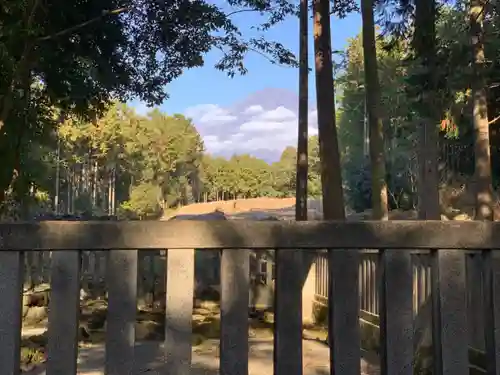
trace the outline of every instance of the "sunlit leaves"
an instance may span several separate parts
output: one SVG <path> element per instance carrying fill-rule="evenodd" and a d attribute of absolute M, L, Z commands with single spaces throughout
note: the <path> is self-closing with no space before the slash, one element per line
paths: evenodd
<path fill-rule="evenodd" d="M 88 122 L 100 116 L 114 100 L 127 101 L 134 96 L 149 104 L 159 104 L 167 98 L 168 83 L 180 76 L 185 70 L 203 65 L 206 53 L 215 48 L 223 50 L 223 57 L 215 66 L 231 75 L 247 73 L 244 60 L 248 52 L 258 52 L 272 62 L 284 65 L 295 65 L 294 58 L 283 45 L 259 38 L 249 40 L 242 36 L 226 9 L 204 0 L 176 0 L 172 1 L 138 0 L 66 1 L 59 0 L 37 1 L 4 0 L 0 6 L 0 113 L 0 145 L 19 145 L 15 147 L 0 147 L 0 152 L 5 173 L 0 174 L 0 191 L 7 189 L 12 179 L 13 163 L 27 150 L 18 138 L 23 137 L 30 140 L 52 130 L 58 123 L 52 112 L 54 108 L 61 109 L 66 117 L 79 119 Z M 233 1 L 229 5 L 251 11 L 257 10 L 267 15 L 268 23 L 275 24 L 293 12 L 294 5 L 286 0 L 271 0 L 267 2 L 247 0 Z M 106 144 L 92 145 L 99 152 L 107 152 L 111 149 Z M 28 95 L 37 100 L 27 100 Z M 101 124 L 94 124 L 98 130 Z"/>

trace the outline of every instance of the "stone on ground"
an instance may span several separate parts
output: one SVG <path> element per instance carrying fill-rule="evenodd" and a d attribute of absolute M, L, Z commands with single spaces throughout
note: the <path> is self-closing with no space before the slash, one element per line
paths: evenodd
<path fill-rule="evenodd" d="M 163 367 L 164 360 L 163 347 L 157 343 L 145 342 L 136 345 L 136 365 L 132 374 L 159 375 L 164 374 Z M 273 344 L 272 339 L 251 340 L 249 354 L 249 375 L 267 375 L 273 373 Z M 192 367 L 191 375 L 217 375 L 219 371 L 218 340 L 212 340 L 193 350 Z M 329 375 L 329 354 L 328 349 L 325 345 L 312 341 L 303 341 L 304 353 L 304 375 Z M 97 345 L 79 349 L 78 375 L 103 375 L 104 359 L 104 345 Z M 379 375 L 378 366 L 369 364 L 364 358 L 361 362 L 361 374 L 372 375 Z M 26 373 L 26 375 L 45 375 L 45 371 L 39 368 L 31 372 Z"/>

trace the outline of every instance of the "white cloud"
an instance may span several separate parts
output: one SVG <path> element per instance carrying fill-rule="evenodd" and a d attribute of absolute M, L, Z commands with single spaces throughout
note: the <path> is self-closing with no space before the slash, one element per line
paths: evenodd
<path fill-rule="evenodd" d="M 281 121 L 288 120 L 296 118 L 296 116 L 294 112 L 282 106 L 279 106 L 273 110 L 265 112 L 264 112 L 257 117 L 261 120 L 270 120 Z"/>
<path fill-rule="evenodd" d="M 288 146 L 296 146 L 297 142 L 297 132 L 296 123 L 288 123 L 288 128 L 271 135 L 267 132 L 260 133 L 256 132 L 237 133 L 224 140 L 220 139 L 215 140 L 213 136 L 204 137 L 205 145 L 209 152 L 217 152 L 224 151 L 230 153 L 250 152 L 254 150 L 263 149 L 277 151 L 281 151 Z M 310 126 L 309 131 L 310 136 L 317 134 L 317 128 Z"/>
<path fill-rule="evenodd" d="M 223 146 L 223 141 L 219 139 L 219 137 L 215 135 L 208 135 L 204 137 L 203 137 L 205 148 L 211 152 L 216 152 L 220 151 Z"/>
<path fill-rule="evenodd" d="M 263 107 L 260 105 L 252 105 L 248 107 L 243 111 L 243 114 L 256 114 L 260 113 L 264 111 Z"/>
<path fill-rule="evenodd" d="M 317 116 L 317 110 L 313 110 L 309 112 L 308 117 L 308 123 L 309 125 L 313 124 L 317 124 L 318 119 Z"/>
<path fill-rule="evenodd" d="M 223 123 L 229 122 L 237 119 L 237 117 L 232 115 L 226 110 L 214 104 L 202 104 L 186 109 L 185 114 L 188 117 L 192 118 L 195 122 L 199 122 L 207 124 L 217 125 Z"/>
<path fill-rule="evenodd" d="M 191 107 L 189 107 L 185 110 L 184 114 L 188 117 L 194 118 L 198 118 L 204 114 L 204 113 L 208 112 L 217 108 L 220 108 L 216 105 L 212 104 L 202 104 Z"/>
<path fill-rule="evenodd" d="M 202 122 L 208 123 L 211 122 L 222 123 L 234 120 L 238 117 L 233 116 L 222 110 L 218 109 L 218 110 L 204 114 L 200 120 Z"/>
<path fill-rule="evenodd" d="M 205 104 L 189 108 L 185 111 L 185 115 L 192 118 L 204 140 L 205 146 L 208 152 L 217 154 L 230 155 L 236 153 L 252 153 L 258 150 L 266 150 L 278 154 L 287 146 L 296 146 L 298 120 L 296 112 L 284 105 L 280 105 L 270 110 L 265 110 L 263 106 L 256 104 L 245 107 L 239 111 L 230 111 L 214 104 Z M 308 115 L 309 131 L 310 136 L 317 134 L 317 111 L 313 110 Z M 259 155 L 258 151 L 255 155 Z"/>
<path fill-rule="evenodd" d="M 309 136 L 313 136 L 318 134 L 318 125 L 317 110 L 313 110 L 309 112 L 308 117 L 308 126 L 309 124 L 308 134 Z"/>
<path fill-rule="evenodd" d="M 218 140 L 218 136 L 214 135 L 208 135 L 204 137 L 205 142 L 217 142 Z"/>
<path fill-rule="evenodd" d="M 240 132 L 241 133 L 232 134 L 230 138 L 233 140 L 237 140 L 245 137 L 245 134 Z"/>
<path fill-rule="evenodd" d="M 266 132 L 286 129 L 289 125 L 289 122 L 280 122 L 268 121 L 270 122 L 255 120 L 251 120 L 253 121 L 246 122 L 241 125 L 239 129 L 242 132 Z"/>
<path fill-rule="evenodd" d="M 313 136 L 318 135 L 318 129 L 316 125 L 316 127 L 312 126 L 309 126 L 308 130 L 308 134 L 309 136 Z"/>

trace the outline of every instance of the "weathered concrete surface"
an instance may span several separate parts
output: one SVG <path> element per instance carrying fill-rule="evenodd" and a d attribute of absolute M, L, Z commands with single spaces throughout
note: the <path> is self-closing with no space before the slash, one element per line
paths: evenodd
<path fill-rule="evenodd" d="M 136 363 L 133 374 L 156 375 L 163 375 L 162 366 L 164 358 L 162 345 L 158 343 L 146 342 L 136 344 Z M 249 359 L 249 375 L 267 375 L 273 373 L 273 346 L 272 339 L 250 339 Z M 327 346 L 317 342 L 303 340 L 304 354 L 304 375 L 329 375 L 329 355 Z M 191 375 L 215 375 L 219 374 L 218 342 L 214 340 L 206 343 L 200 347 L 194 348 Z M 98 345 L 79 349 L 78 370 L 78 375 L 102 375 L 104 362 L 104 345 Z M 361 364 L 361 374 L 374 375 L 379 375 L 377 367 L 369 364 L 366 360 L 362 359 Z M 45 375 L 45 370 L 41 367 L 31 371 L 25 375 Z"/>

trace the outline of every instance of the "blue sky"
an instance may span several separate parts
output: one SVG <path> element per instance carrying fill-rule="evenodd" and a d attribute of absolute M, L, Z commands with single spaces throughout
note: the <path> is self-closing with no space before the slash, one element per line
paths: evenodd
<path fill-rule="evenodd" d="M 240 114 L 231 109 L 235 104 L 243 102 L 253 93 L 270 88 L 284 89 L 293 93 L 298 94 L 298 69 L 273 65 L 263 57 L 255 53 L 249 53 L 245 61 L 248 71 L 247 75 L 230 78 L 223 72 L 218 71 L 213 67 L 218 59 L 218 52 L 211 52 L 206 56 L 205 67 L 185 71 L 182 76 L 167 86 L 167 90 L 170 96 L 159 108 L 167 114 L 180 113 L 188 115 L 194 122 L 203 137 L 208 151 L 216 154 L 220 153 L 228 156 L 236 152 L 247 152 L 269 160 L 276 159 L 283 148 L 296 142 L 296 118 L 292 118 L 290 113 L 296 114 L 296 100 L 280 101 L 272 100 L 274 108 L 269 107 L 269 101 L 263 98 L 261 103 L 254 99 L 249 105 L 250 112 L 239 107 Z M 334 50 L 345 49 L 348 39 L 361 31 L 361 14 L 352 14 L 346 18 L 341 20 L 332 17 L 332 45 Z M 290 19 L 266 32 L 266 39 L 280 42 L 296 54 L 298 53 L 299 30 L 298 19 Z M 232 19 L 244 34 L 248 35 L 252 32 L 250 26 L 262 23 L 262 18 L 257 13 L 245 12 L 233 15 Z M 274 130 L 281 129 L 283 136 L 281 141 L 266 145 L 263 141 L 273 134 L 266 134 L 265 129 Z M 315 83 L 314 72 L 310 73 L 309 96 L 313 105 L 315 98 Z M 310 68 L 313 64 L 312 19 L 309 26 Z M 315 113 L 310 111 L 310 119 L 311 133 L 315 132 Z M 138 112 L 143 113 L 147 110 L 142 103 L 132 103 Z M 247 132 L 253 123 L 260 132 Z M 259 115 L 259 120 L 254 116 L 253 120 L 248 117 L 250 113 Z M 274 121 L 267 127 L 263 121 L 269 121 Z M 282 122 L 277 118 L 278 114 L 283 115 Z M 263 113 L 268 110 L 274 113 Z"/>
<path fill-rule="evenodd" d="M 206 63 L 204 67 L 186 71 L 183 75 L 169 85 L 168 90 L 170 97 L 161 107 L 166 113 L 183 113 L 188 107 L 208 103 L 213 103 L 223 106 L 230 106 L 235 100 L 242 99 L 253 92 L 269 87 L 283 88 L 298 92 L 298 69 L 276 66 L 257 54 L 249 53 L 245 62 L 249 72 L 244 76 L 237 76 L 230 78 L 223 72 L 218 71 L 213 67 L 218 57 L 217 52 L 210 52 L 206 58 Z M 345 19 L 339 20 L 332 17 L 332 39 L 333 49 L 344 49 L 348 38 L 355 36 L 361 30 L 361 18 L 359 14 L 352 14 Z M 265 34 L 267 39 L 281 42 L 294 53 L 298 53 L 298 19 L 290 19 L 272 29 Z M 258 15 L 251 13 L 240 13 L 233 16 L 234 22 L 243 30 L 248 31 L 250 26 L 258 23 L 262 20 Z M 314 73 L 310 74 L 310 98 L 314 100 L 315 96 L 314 84 Z M 310 66 L 313 67 L 312 40 L 310 37 Z M 309 27 L 309 34 L 312 35 L 312 21 Z"/>

